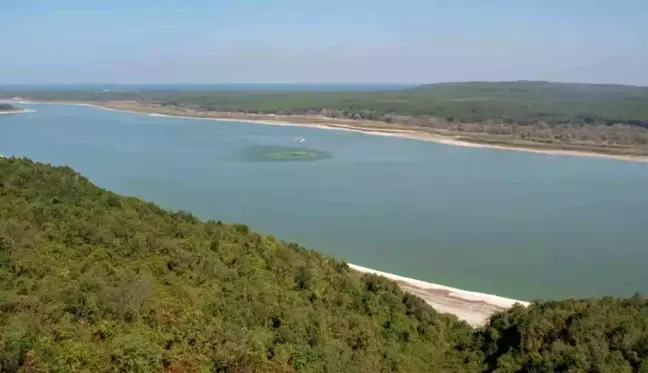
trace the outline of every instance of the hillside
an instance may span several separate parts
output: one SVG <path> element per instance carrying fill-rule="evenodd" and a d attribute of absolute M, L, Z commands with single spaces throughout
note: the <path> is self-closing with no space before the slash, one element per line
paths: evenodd
<path fill-rule="evenodd" d="M 359 275 L 344 263 L 301 247 L 251 232 L 245 225 L 202 222 L 187 212 L 169 212 L 135 198 L 122 197 L 97 187 L 69 168 L 44 165 L 24 159 L 0 158 L 0 371 L 5 372 L 319 372 L 648 372 L 648 302 L 643 298 L 590 300 L 538 303 L 527 308 L 519 307 L 494 316 L 489 326 L 475 330 L 449 316 L 438 314 L 416 297 L 403 293 L 394 283 L 372 275 Z"/>
<path fill-rule="evenodd" d="M 420 372 L 430 369 L 451 371 L 476 357 L 471 353 L 454 350 L 461 341 L 470 339 L 470 328 L 452 318 L 437 314 L 419 299 L 402 293 L 395 284 L 374 276 L 359 277 L 350 271 L 346 264 L 305 249 L 248 231 L 245 225 L 227 225 L 212 221 L 203 223 L 186 212 L 168 212 L 133 198 L 124 198 L 98 188 L 68 168 L 57 168 L 16 159 L 0 159 L 0 371 L 16 371 L 24 365 L 35 371 L 153 371 L 280 372 L 374 372 L 385 371 Z"/>
<path fill-rule="evenodd" d="M 452 107 L 457 111 L 457 120 L 472 122 L 490 119 L 500 119 L 526 124 L 530 124 L 542 121 L 552 124 L 573 122 L 580 123 L 603 123 L 607 124 L 624 123 L 648 126 L 648 110 L 645 105 L 648 101 L 648 87 L 640 87 L 617 85 L 520 81 L 521 82 L 490 82 L 444 83 L 420 86 L 411 90 L 432 101 L 436 100 Z"/>

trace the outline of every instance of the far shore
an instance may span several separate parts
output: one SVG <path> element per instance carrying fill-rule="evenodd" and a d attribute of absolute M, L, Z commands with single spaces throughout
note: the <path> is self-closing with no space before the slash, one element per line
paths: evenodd
<path fill-rule="evenodd" d="M 490 149 L 494 150 L 527 152 L 539 154 L 599 158 L 633 162 L 648 163 L 648 155 L 634 155 L 612 154 L 590 151 L 544 148 L 538 143 L 526 143 L 522 145 L 496 144 L 485 142 L 463 140 L 462 135 L 433 133 L 417 128 L 413 129 L 403 125 L 393 125 L 381 122 L 363 121 L 356 121 L 348 119 L 337 119 L 318 116 L 309 116 L 299 115 L 283 116 L 268 114 L 254 114 L 194 111 L 170 109 L 141 104 L 137 102 L 109 101 L 98 103 L 58 101 L 27 101 L 23 100 L 18 102 L 29 104 L 69 104 L 93 107 L 101 109 L 143 114 L 147 114 L 151 116 L 238 122 L 268 125 L 308 127 L 323 129 L 351 131 L 371 135 L 395 137 L 431 142 L 455 146 Z M 17 100 L 8 100 L 8 102 L 17 102 Z"/>

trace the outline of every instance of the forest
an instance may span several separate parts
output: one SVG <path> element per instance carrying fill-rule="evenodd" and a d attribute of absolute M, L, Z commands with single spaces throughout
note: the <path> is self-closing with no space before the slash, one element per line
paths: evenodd
<path fill-rule="evenodd" d="M 131 101 L 197 111 L 226 112 L 285 115 L 311 115 L 359 120 L 369 120 L 415 127 L 420 129 L 465 136 L 465 140 L 481 142 L 529 142 L 558 148 L 562 145 L 599 146 L 612 146 L 608 149 L 597 149 L 603 152 L 621 152 L 613 146 L 631 146 L 648 154 L 648 87 L 574 83 L 557 83 L 537 81 L 519 81 L 515 82 L 479 82 L 431 84 L 390 90 L 339 91 L 304 89 L 287 90 L 255 89 L 243 90 L 183 88 L 167 89 L 141 87 L 118 90 L 98 90 L 61 88 L 39 89 L 32 87 L 0 87 L 0 98 L 20 97 L 38 100 L 86 101 Z"/>
<path fill-rule="evenodd" d="M 648 372 L 648 300 L 639 294 L 627 299 L 610 298 L 536 302 L 528 307 L 518 306 L 494 316 L 485 327 L 473 328 L 451 316 L 437 313 L 417 297 L 403 292 L 395 283 L 374 275 L 362 275 L 351 270 L 346 263 L 301 246 L 252 232 L 246 225 L 201 220 L 186 211 L 168 211 L 133 197 L 123 197 L 98 187 L 69 167 L 56 167 L 18 158 L 0 158 L 0 372 L 368 372 Z"/>

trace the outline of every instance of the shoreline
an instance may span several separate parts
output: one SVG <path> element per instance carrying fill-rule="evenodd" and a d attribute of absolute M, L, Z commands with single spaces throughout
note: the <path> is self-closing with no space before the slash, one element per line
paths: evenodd
<path fill-rule="evenodd" d="M 262 119 L 255 119 L 256 114 L 214 113 L 214 116 L 198 115 L 180 115 L 156 112 L 146 107 L 139 107 L 139 111 L 134 109 L 115 107 L 100 104 L 83 102 L 8 100 L 8 102 L 15 102 L 27 104 L 64 104 L 91 107 L 103 110 L 124 112 L 157 117 L 163 117 L 235 122 L 266 125 L 304 127 L 332 130 L 340 130 L 378 136 L 395 137 L 413 140 L 424 141 L 454 146 L 505 151 L 514 151 L 548 155 L 569 156 L 605 159 L 639 163 L 648 163 L 648 156 L 611 154 L 574 150 L 546 149 L 532 147 L 532 145 L 526 146 L 503 145 L 475 142 L 463 140 L 458 136 L 435 134 L 414 129 L 388 127 L 376 127 L 376 128 L 349 123 L 335 123 L 335 119 L 312 117 L 319 123 L 305 123 L 308 119 L 304 117 L 298 117 L 293 121 L 287 121 L 285 117 L 278 119 L 268 119 L 269 115 Z"/>
<path fill-rule="evenodd" d="M 490 294 L 470 291 L 414 279 L 372 269 L 349 263 L 348 264 L 351 269 L 361 273 L 369 273 L 382 276 L 397 283 L 403 290 L 419 297 L 438 312 L 452 314 L 474 327 L 479 327 L 485 325 L 490 317 L 495 313 L 504 311 L 518 304 L 529 307 L 530 302 L 512 299 Z"/>

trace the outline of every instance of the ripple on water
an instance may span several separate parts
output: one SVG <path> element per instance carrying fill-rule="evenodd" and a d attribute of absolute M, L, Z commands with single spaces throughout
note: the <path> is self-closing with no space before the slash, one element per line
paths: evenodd
<path fill-rule="evenodd" d="M 270 146 L 271 145 L 254 145 L 242 148 L 237 151 L 236 158 L 243 160 L 257 162 L 284 162 L 307 161 L 316 161 L 332 157 L 332 152 L 310 148 L 298 147 Z"/>

